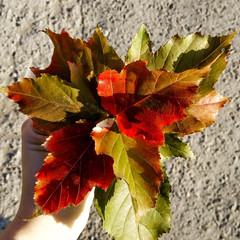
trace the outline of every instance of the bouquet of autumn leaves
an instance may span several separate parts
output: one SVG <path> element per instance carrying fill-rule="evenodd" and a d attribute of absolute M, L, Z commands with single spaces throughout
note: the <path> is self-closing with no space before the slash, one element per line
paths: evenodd
<path fill-rule="evenodd" d="M 229 54 L 230 42 L 235 33 L 220 37 L 202 36 L 199 32 L 183 38 L 175 36 L 157 51 L 152 53 L 150 37 L 143 25 L 134 38 L 124 63 L 112 47 L 108 45 L 106 38 L 98 27 L 88 42 L 71 38 L 67 32 L 63 31 L 59 34 L 46 30 L 55 47 L 50 66 L 43 70 L 31 68 L 37 78 L 25 78 L 7 87 L 0 88 L 9 98 L 19 104 L 20 111 L 32 118 L 35 128 L 50 135 L 45 144 L 46 149 L 50 152 L 45 160 L 42 169 L 36 174 L 37 182 L 35 188 L 36 215 L 55 213 L 70 205 L 78 205 L 88 193 L 95 186 L 95 205 L 99 214 L 103 218 L 103 228 L 117 240 L 139 239 L 154 240 L 171 229 L 171 214 L 169 196 L 171 188 L 161 160 L 174 156 L 189 158 L 194 157 L 192 151 L 179 137 L 199 131 L 212 124 L 217 113 L 228 100 L 214 91 L 214 85 L 226 65 L 226 58 Z"/>

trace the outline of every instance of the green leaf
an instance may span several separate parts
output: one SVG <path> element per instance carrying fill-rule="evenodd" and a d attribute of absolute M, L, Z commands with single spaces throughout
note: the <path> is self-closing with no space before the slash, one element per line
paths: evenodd
<path fill-rule="evenodd" d="M 138 216 L 137 220 L 142 215 L 150 208 L 155 206 L 160 184 L 163 180 L 162 171 L 159 162 L 160 158 L 157 147 L 148 145 L 147 143 L 143 143 L 125 135 L 118 131 L 116 123 L 114 122 L 109 129 L 108 127 L 99 129 L 93 128 L 92 136 L 95 141 L 95 149 L 97 154 L 105 154 L 111 156 L 114 161 L 113 167 L 115 176 L 124 179 L 128 184 L 132 195 L 136 202 L 136 211 Z"/>
<path fill-rule="evenodd" d="M 199 86 L 198 92 L 201 96 L 205 96 L 214 90 L 214 84 L 217 82 L 218 78 L 223 71 L 226 67 L 227 63 L 225 59 L 227 55 L 224 53 L 223 53 L 219 55 L 219 56 L 213 64 L 212 64 L 210 73 L 209 74 L 207 78 L 203 79 Z"/>
<path fill-rule="evenodd" d="M 164 233 L 169 232 L 171 225 L 171 213 L 169 196 L 171 189 L 166 173 L 164 171 L 164 183 L 161 184 L 160 190 L 155 207 L 150 209 L 137 221 L 136 216 L 135 203 L 133 198 L 130 193 L 128 186 L 124 180 L 114 180 L 106 192 L 100 188 L 96 188 L 95 193 L 95 205 L 99 214 L 103 219 L 103 227 L 115 240 L 127 240 L 131 239 L 138 240 L 156 240 Z"/>
<path fill-rule="evenodd" d="M 227 63 L 225 59 L 229 54 L 231 44 L 230 43 L 237 31 L 229 35 L 218 37 L 204 36 L 200 33 L 194 33 L 184 38 L 177 35 L 172 38 L 163 46 L 153 54 L 151 48 L 151 40 L 144 26 L 142 26 L 134 38 L 131 47 L 126 56 L 126 64 L 139 60 L 144 60 L 148 62 L 147 66 L 149 70 L 164 69 L 172 72 L 179 73 L 192 68 L 201 68 L 214 61 L 211 67 L 211 71 L 208 77 L 202 81 L 198 90 L 201 96 L 204 96 L 211 92 L 219 76 L 225 68 Z"/>
<path fill-rule="evenodd" d="M 142 25 L 138 32 L 133 39 L 131 48 L 129 49 L 125 59 L 125 64 L 128 64 L 135 61 L 140 60 L 144 60 L 148 62 L 150 62 L 151 61 L 153 56 L 151 48 L 151 43 L 149 35 L 144 25 Z"/>
<path fill-rule="evenodd" d="M 88 47 L 86 42 L 81 41 L 81 45 L 79 47 L 79 55 L 78 60 L 77 58 L 75 62 L 72 62 L 68 61 L 68 65 L 70 70 L 71 80 L 72 86 L 81 90 L 83 88 L 87 88 L 83 85 L 87 85 L 89 89 L 90 88 L 95 86 L 91 86 L 88 78 L 91 74 L 93 70 L 93 63 L 91 51 Z"/>
<path fill-rule="evenodd" d="M 122 59 L 118 56 L 113 47 L 109 46 L 107 42 L 107 39 L 98 27 L 97 28 L 93 35 L 87 43 L 89 48 L 91 49 L 93 61 L 94 71 L 94 72 L 98 78 L 99 74 L 105 70 L 116 69 L 119 73 L 124 66 Z"/>
<path fill-rule="evenodd" d="M 190 158 L 194 159 L 195 157 L 191 149 L 187 144 L 183 142 L 178 138 L 177 134 L 173 133 L 167 133 L 164 135 L 165 141 L 165 145 L 158 148 L 161 155 L 161 159 L 166 159 L 170 157 L 176 156 L 177 157 Z"/>
<path fill-rule="evenodd" d="M 225 68 L 227 63 L 226 63 L 225 59 L 229 54 L 231 44 L 230 43 L 237 31 L 233 33 L 225 36 L 218 37 L 204 36 L 200 33 L 194 33 L 190 35 L 185 38 L 182 38 L 177 35 L 168 41 L 166 45 L 162 46 L 154 55 L 154 57 L 150 63 L 149 61 L 148 67 L 150 70 L 154 69 L 158 69 L 162 68 L 174 72 L 181 72 L 193 68 L 201 68 L 205 66 L 214 61 L 215 61 L 211 67 L 211 71 L 208 77 L 202 81 L 199 89 L 199 93 L 204 96 L 213 90 L 213 87 L 219 76 Z"/>
<path fill-rule="evenodd" d="M 117 240 L 127 240 L 132 239 L 137 240 L 139 239 L 138 228 L 136 221 L 134 206 L 130 192 L 127 185 L 125 181 L 118 179 L 113 182 L 109 187 L 106 192 L 100 188 L 96 188 L 95 193 L 95 206 L 99 214 L 103 219 L 103 228 L 112 236 Z"/>
<path fill-rule="evenodd" d="M 89 93 L 81 91 L 77 89 L 71 87 L 69 83 L 54 76 L 50 76 L 42 73 L 42 77 L 32 79 L 28 78 L 24 78 L 22 81 L 15 83 L 8 87 L 8 97 L 18 103 L 21 111 L 25 114 L 27 114 L 32 118 L 36 118 L 51 122 L 65 121 L 66 118 L 75 118 L 77 113 L 76 121 L 80 118 L 89 118 L 91 119 L 97 116 L 96 115 L 100 117 L 103 113 L 102 111 L 94 100 L 90 100 Z"/>
<path fill-rule="evenodd" d="M 43 73 L 42 77 L 32 79 L 28 78 L 24 78 L 22 81 L 15 83 L 8 87 L 8 97 L 18 103 L 22 112 L 29 115 L 31 117 L 38 118 L 49 121 L 60 121 L 65 120 L 66 112 L 75 113 L 80 112 L 83 105 L 82 103 L 78 101 L 79 91 L 77 89 L 70 87 L 68 83 L 62 80 L 55 76 L 50 76 Z"/>
<path fill-rule="evenodd" d="M 83 102 L 90 104 L 97 105 L 97 102 L 93 95 L 91 91 L 94 89 L 91 85 L 86 76 L 84 76 L 85 70 L 82 65 L 79 65 L 72 63 L 69 62 L 69 66 L 71 74 L 71 78 L 72 86 L 79 89 L 79 93 L 81 96 Z"/>
<path fill-rule="evenodd" d="M 153 64 L 154 68 L 163 68 L 169 71 L 176 72 L 181 72 L 192 68 L 201 67 L 205 66 L 222 54 L 226 56 L 229 52 L 231 39 L 233 38 L 236 32 L 232 33 L 232 34 L 220 37 L 202 36 L 202 33 L 195 33 L 188 35 L 185 39 L 177 35 L 170 39 L 167 44 L 161 47 L 155 54 Z"/>
<path fill-rule="evenodd" d="M 168 177 L 163 167 L 162 167 L 164 175 L 164 183 L 161 184 L 160 191 L 155 208 L 151 209 L 140 219 L 139 226 L 139 233 L 143 236 L 139 239 L 146 240 L 154 240 L 156 239 L 164 233 L 168 233 L 170 231 L 171 225 L 171 217 L 172 219 L 171 210 L 169 197 L 171 190 L 171 186 L 169 182 Z"/>

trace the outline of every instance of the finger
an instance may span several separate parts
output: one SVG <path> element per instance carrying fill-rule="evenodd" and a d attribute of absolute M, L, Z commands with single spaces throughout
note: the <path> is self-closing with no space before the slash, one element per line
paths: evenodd
<path fill-rule="evenodd" d="M 48 136 L 41 133 L 42 132 L 38 132 L 32 127 L 33 121 L 31 119 L 27 119 L 27 120 L 23 122 L 22 127 L 22 136 L 23 144 L 29 144 L 38 145 L 42 145 L 46 140 L 46 139 Z"/>

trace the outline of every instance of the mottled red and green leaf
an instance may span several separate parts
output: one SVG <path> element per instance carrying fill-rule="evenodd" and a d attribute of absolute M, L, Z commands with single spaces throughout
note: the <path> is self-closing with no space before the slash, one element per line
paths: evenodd
<path fill-rule="evenodd" d="M 118 126 L 122 133 L 130 137 L 145 140 L 150 144 L 158 146 L 164 143 L 164 138 L 162 128 L 186 117 L 185 109 L 195 102 L 199 97 L 197 90 L 201 80 L 208 76 L 211 64 L 201 69 L 193 69 L 180 73 L 174 73 L 163 70 L 157 70 L 149 71 L 146 66 L 146 62 L 138 61 L 125 66 L 120 74 L 113 70 L 103 72 L 99 77 L 98 93 L 101 98 L 102 107 L 107 110 L 116 118 Z"/>

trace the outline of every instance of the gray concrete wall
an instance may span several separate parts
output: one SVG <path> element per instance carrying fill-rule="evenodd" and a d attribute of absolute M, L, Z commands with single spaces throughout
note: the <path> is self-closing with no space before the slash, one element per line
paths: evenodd
<path fill-rule="evenodd" d="M 86 40 L 92 35 L 97 23 L 108 37 L 110 43 L 122 57 L 126 54 L 132 38 L 143 22 L 148 29 L 153 41 L 154 49 L 165 43 L 168 39 L 177 33 L 183 36 L 196 31 L 201 31 L 206 35 L 210 34 L 214 35 L 227 34 L 240 28 L 240 0 L 194 0 L 163 1 L 157 0 L 104 0 L 100 1 L 82 0 L 21 0 L 0 0 L 0 85 L 7 85 L 23 77 L 32 76 L 29 67 L 33 66 L 43 68 L 49 64 L 53 49 L 52 45 L 46 35 L 38 31 L 49 27 L 53 31 L 59 32 L 63 29 L 67 30 L 71 36 Z M 220 113 L 216 123 L 202 133 L 198 133 L 185 138 L 195 152 L 197 158 L 194 160 L 172 159 L 165 163 L 173 187 L 172 200 L 173 223 L 171 232 L 165 235 L 162 239 L 175 240 L 213 240 L 220 239 L 231 240 L 240 239 L 240 200 L 239 183 L 240 177 L 239 150 L 240 89 L 239 85 L 240 81 L 239 71 L 240 57 L 240 38 L 238 34 L 233 41 L 232 54 L 229 58 L 229 62 L 216 87 L 219 93 L 232 99 Z M 0 232 L 13 219 L 19 204 L 21 181 L 20 125 L 26 117 L 17 111 L 17 106 L 1 95 L 0 102 Z M 79 239 L 108 239 L 107 235 L 101 229 L 101 220 L 93 209 L 88 224 Z"/>

